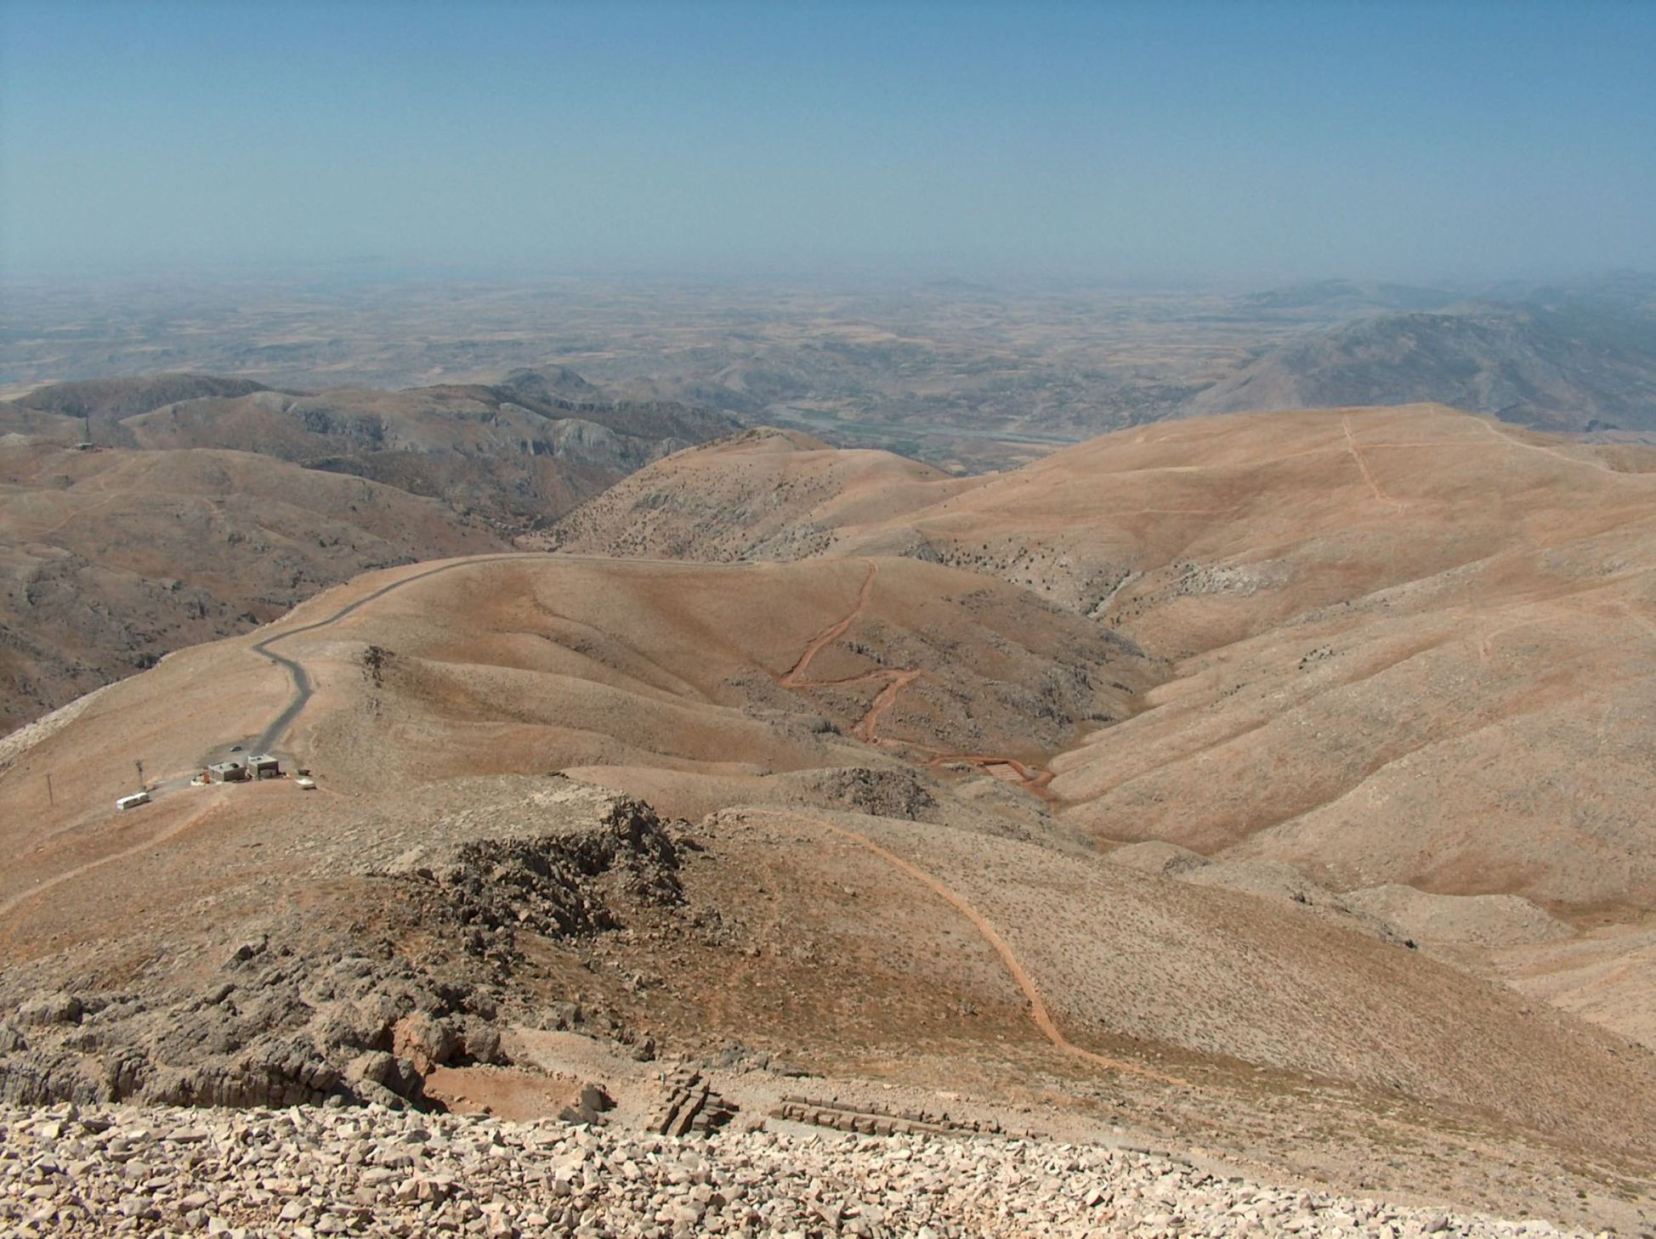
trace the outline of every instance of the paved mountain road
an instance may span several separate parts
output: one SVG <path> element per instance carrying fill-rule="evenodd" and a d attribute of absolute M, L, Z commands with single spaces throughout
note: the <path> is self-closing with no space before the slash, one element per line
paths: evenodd
<path fill-rule="evenodd" d="M 293 685 L 293 693 L 288 702 L 253 743 L 253 752 L 269 752 L 277 745 L 308 703 L 314 691 L 314 685 L 305 667 L 297 660 L 276 652 L 270 647 L 288 638 L 327 627 L 338 622 L 367 605 L 403 587 L 443 573 L 485 564 L 514 561 L 564 562 L 659 563 L 685 566 L 683 561 L 638 558 L 610 559 L 599 556 L 562 555 L 548 552 L 508 552 L 447 561 L 389 583 L 340 608 L 324 618 L 273 634 L 249 647 L 256 653 L 286 670 Z"/>
<path fill-rule="evenodd" d="M 286 670 L 293 685 L 293 693 L 289 701 L 252 744 L 253 752 L 268 752 L 277 745 L 308 703 L 314 691 L 314 685 L 304 666 L 297 660 L 276 652 L 270 647 L 288 638 L 330 626 L 372 602 L 407 585 L 447 572 L 484 563 L 523 559 L 550 560 L 545 552 L 520 552 L 468 558 L 446 562 L 389 583 L 346 605 L 322 619 L 274 634 L 249 647 L 256 653 Z"/>

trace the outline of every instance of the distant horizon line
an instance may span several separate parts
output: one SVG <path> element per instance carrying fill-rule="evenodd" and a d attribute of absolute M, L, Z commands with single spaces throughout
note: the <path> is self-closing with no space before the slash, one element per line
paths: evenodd
<path fill-rule="evenodd" d="M 204 263 L 80 264 L 20 267 L 0 263 L 0 286 L 88 288 L 172 282 L 181 287 L 258 284 L 274 287 L 319 283 L 346 286 L 431 283 L 533 288 L 563 283 L 668 284 L 722 286 L 806 285 L 892 288 L 979 286 L 989 291 L 1035 288 L 1244 291 L 1308 288 L 1329 285 L 1412 287 L 1432 291 L 1464 294 L 1517 283 L 1541 285 L 1656 278 L 1656 267 L 1633 263 L 1492 273 L 1388 274 L 1331 270 L 1315 273 L 1147 273 L 1075 268 L 1060 271 L 1029 265 L 842 264 L 825 267 L 764 265 L 747 268 L 658 265 L 574 265 L 508 269 L 499 263 L 421 262 L 366 255 L 352 258 L 293 261 L 251 259 Z"/>

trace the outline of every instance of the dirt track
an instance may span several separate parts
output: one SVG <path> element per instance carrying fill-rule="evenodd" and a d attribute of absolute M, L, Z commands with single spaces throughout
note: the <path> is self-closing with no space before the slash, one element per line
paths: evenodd
<path fill-rule="evenodd" d="M 913 741 L 879 737 L 879 721 L 893 706 L 903 690 L 926 674 L 920 668 L 879 668 L 851 676 L 827 680 L 805 679 L 814 658 L 834 641 L 845 635 L 868 607 L 879 566 L 871 561 L 854 605 L 848 613 L 812 638 L 789 671 L 777 680 L 781 686 L 791 688 L 839 687 L 878 679 L 887 680 L 851 731 L 857 738 L 869 744 L 911 748 L 928 755 L 928 765 L 935 767 L 954 762 L 972 765 L 984 770 L 999 766 L 1014 771 L 1019 786 L 1041 799 L 1053 799 L 1046 788 L 1053 776 L 1051 770 L 1033 770 L 1014 758 L 991 754 L 970 754 L 936 749 Z"/>
<path fill-rule="evenodd" d="M 1351 430 L 1349 417 L 1343 417 L 1341 422 L 1348 452 L 1360 470 L 1363 478 L 1376 500 L 1395 510 L 1403 505 L 1383 492 L 1358 447 Z"/>
<path fill-rule="evenodd" d="M 0 902 L 0 918 L 5 918 L 18 908 L 64 883 L 71 881 L 105 865 L 139 855 L 175 838 L 219 811 L 223 806 L 219 802 L 202 808 L 136 844 L 61 872 L 29 889 Z"/>
<path fill-rule="evenodd" d="M 1185 1082 L 1124 1061 L 1103 1056 L 1073 1044 L 1061 1031 L 1030 974 L 997 929 L 967 900 L 935 876 L 859 832 L 819 819 L 809 819 L 817 826 L 862 847 L 923 885 L 965 917 L 996 953 L 1030 1005 L 1031 1018 L 1048 1041 L 1061 1052 L 1109 1070 L 1138 1075 L 1167 1084 L 1184 1086 Z M 879 567 L 871 561 L 852 610 L 811 639 L 789 671 L 778 682 L 787 687 L 806 688 L 829 683 L 805 679 L 816 654 L 847 633 L 867 608 Z M 830 683 L 840 684 L 880 677 L 889 679 L 852 730 L 863 741 L 879 745 L 878 719 L 891 708 L 901 690 L 923 674 L 920 669 L 885 669 Z M 1051 772 L 1033 773 L 1021 763 L 1006 757 L 935 752 L 930 765 L 956 760 L 984 767 L 1003 765 L 1015 771 L 1022 786 L 1038 795 L 1043 793 Z M 751 810 L 777 816 L 789 816 L 776 811 Z"/>
<path fill-rule="evenodd" d="M 1107 1070 L 1135 1075 L 1169 1085 L 1189 1088 L 1188 1082 L 1123 1060 L 1108 1057 L 1085 1049 L 1070 1041 L 1055 1021 L 1041 992 L 1016 954 L 992 923 L 961 895 L 935 876 L 861 833 L 825 820 L 777 810 L 744 809 L 744 815 L 803 820 L 861 847 L 923 885 L 965 917 L 994 951 L 1029 1004 L 1031 1018 L 1044 1037 L 1059 1051 Z"/>
<path fill-rule="evenodd" d="M 846 633 L 866 609 L 878 570 L 878 565 L 870 562 L 854 606 L 844 617 L 827 627 L 810 641 L 792 667 L 779 681 L 785 687 L 810 686 L 803 678 L 808 671 L 811 663 L 821 650 Z"/>
<path fill-rule="evenodd" d="M 805 678 L 815 657 L 832 642 L 845 635 L 866 610 L 878 571 L 878 564 L 870 562 L 855 603 L 847 614 L 823 630 L 810 640 L 790 670 L 777 680 L 781 686 L 791 688 L 836 687 L 878 679 L 887 681 L 863 715 L 853 726 L 853 734 L 866 743 L 880 743 L 877 733 L 878 720 L 892 707 L 900 691 L 924 673 L 918 669 L 879 668 L 852 676 L 829 680 L 809 680 Z"/>

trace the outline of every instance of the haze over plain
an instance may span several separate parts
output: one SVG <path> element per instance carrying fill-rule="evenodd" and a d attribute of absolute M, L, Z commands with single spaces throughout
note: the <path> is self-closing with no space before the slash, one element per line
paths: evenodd
<path fill-rule="evenodd" d="M 1656 245 L 1648 204 L 1656 192 L 1656 90 L 1648 72 L 1654 16 L 1643 4 L 1113 5 L 804 4 L 546 5 L 487 3 L 422 9 L 380 2 L 252 7 L 149 2 L 60 5 L 11 0 L 1 13 L 9 103 L 0 119 L 0 236 L 8 271 L 184 271 L 212 263 L 267 270 L 321 262 L 506 276 L 565 271 L 729 274 L 867 272 L 1277 283 L 1336 274 L 1415 281 L 1542 277 L 1647 263 Z"/>

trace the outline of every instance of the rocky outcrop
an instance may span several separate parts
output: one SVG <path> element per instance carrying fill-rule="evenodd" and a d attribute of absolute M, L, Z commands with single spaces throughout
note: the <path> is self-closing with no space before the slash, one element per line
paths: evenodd
<path fill-rule="evenodd" d="M 446 1062 L 499 1060 L 499 1036 L 493 1031 L 494 999 L 468 985 L 427 975 L 405 961 L 376 959 L 361 955 L 308 956 L 261 939 L 239 946 L 202 991 L 151 997 L 132 993 L 53 994 L 25 1001 L 15 1011 L 15 1026 L 0 1026 L 0 1101 L 23 1105 L 67 1101 L 83 1104 L 127 1100 L 186 1106 L 278 1106 L 322 1103 L 331 1098 L 397 1107 L 420 1102 L 423 1073 Z"/>
<path fill-rule="evenodd" d="M 801 790 L 814 800 L 871 815 L 912 820 L 936 820 L 939 802 L 918 774 L 908 767 L 849 767 L 804 772 L 797 777 Z"/>
<path fill-rule="evenodd" d="M 521 927 L 549 937 L 564 937 L 620 928 L 627 903 L 675 906 L 684 901 L 677 875 L 679 855 L 661 820 L 649 804 L 617 796 L 594 828 L 526 838 L 489 839 L 460 846 L 449 864 L 419 868 L 413 876 L 429 884 L 462 924 L 493 932 Z"/>
<path fill-rule="evenodd" d="M 556 939 L 593 935 L 622 927 L 637 907 L 676 908 L 684 902 L 677 847 L 657 814 L 643 802 L 614 796 L 592 820 L 551 834 L 472 840 L 413 872 L 378 875 L 373 891 L 425 936 L 457 945 L 454 959 L 401 953 L 384 941 L 362 950 L 308 948 L 303 928 L 291 925 L 237 945 L 204 984 L 185 993 L 152 985 L 132 992 L 50 991 L 0 999 L 0 1102 L 13 1104 L 143 1102 L 190 1106 L 280 1106 L 372 1102 L 394 1109 L 424 1104 L 423 1078 L 438 1066 L 505 1062 L 498 1023 L 501 1006 L 520 1000 L 510 985 L 520 932 Z"/>

